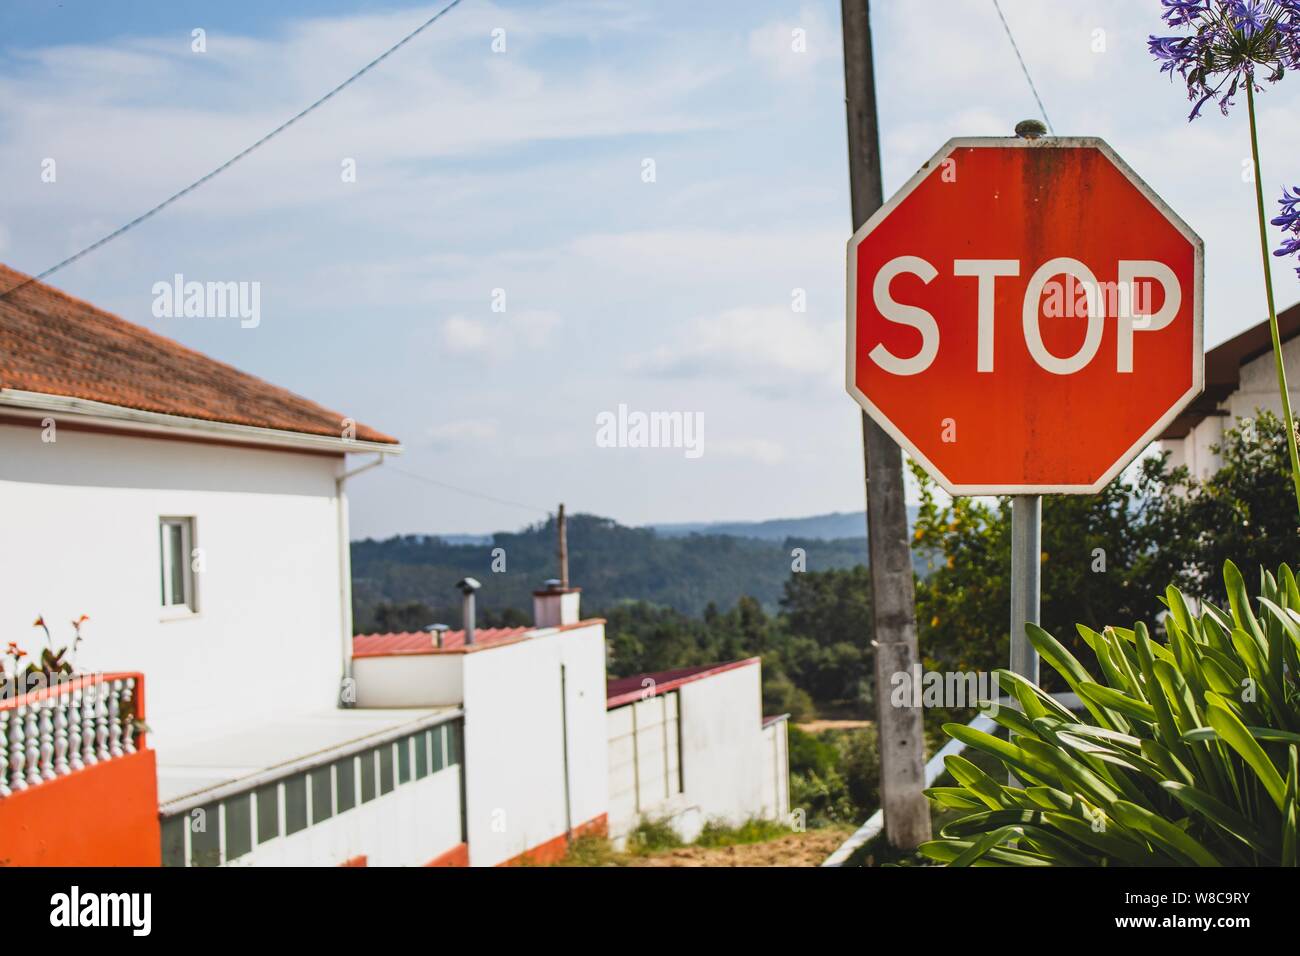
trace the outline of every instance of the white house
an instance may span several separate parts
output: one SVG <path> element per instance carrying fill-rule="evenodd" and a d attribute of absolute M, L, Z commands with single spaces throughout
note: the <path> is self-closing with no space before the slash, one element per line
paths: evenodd
<path fill-rule="evenodd" d="M 1212 475 L 1222 464 L 1212 448 L 1222 441 L 1225 431 L 1261 409 L 1280 415 L 1281 407 L 1269 323 L 1265 320 L 1207 352 L 1205 356 L 1205 390 L 1159 437 L 1160 447 L 1170 452 L 1169 463 L 1172 468 L 1184 464 L 1194 478 L 1203 479 Z M 1300 410 L 1300 304 L 1279 314 L 1278 321 L 1293 413 Z"/>
<path fill-rule="evenodd" d="M 71 643 L 71 622 L 89 614 L 75 662 L 82 677 L 48 688 L 6 687 L 0 699 L 0 862 L 33 864 L 296 865 L 493 865 L 554 860 L 577 835 L 609 830 L 611 773 L 604 621 L 580 619 L 578 590 L 549 586 L 535 593 L 535 627 L 476 631 L 469 613 L 465 632 L 352 637 L 346 482 L 402 448 L 395 439 L 0 266 L 0 365 L 0 503 L 5 517 L 0 555 L 0 626 L 35 658 L 46 638 L 31 622 L 41 614 L 59 645 Z M 784 739 L 759 717 L 757 662 L 742 662 L 670 687 L 687 706 L 678 757 L 696 818 L 783 814 Z M 348 465 L 355 454 L 376 455 L 363 465 Z"/>
<path fill-rule="evenodd" d="M 160 753 L 241 722 L 256 727 L 282 715 L 335 708 L 351 626 L 345 474 L 348 453 L 401 453 L 397 440 L 37 282 L 0 301 L 0 498 L 4 502 L 6 547 L 0 549 L 0 577 L 7 583 L 0 607 L 0 633 L 39 642 L 31 620 L 42 613 L 58 637 L 68 636 L 67 622 L 84 613 L 91 617 L 77 661 L 83 669 L 136 669 L 148 672 L 154 741 Z M 0 267 L 0 288 L 9 288 L 27 277 Z"/>

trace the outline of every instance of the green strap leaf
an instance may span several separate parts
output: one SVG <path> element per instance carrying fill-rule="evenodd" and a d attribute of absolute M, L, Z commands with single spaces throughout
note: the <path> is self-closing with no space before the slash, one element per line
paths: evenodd
<path fill-rule="evenodd" d="M 1218 695 L 1207 695 L 1207 718 L 1222 740 L 1238 753 L 1254 771 L 1279 810 L 1283 809 L 1285 801 L 1285 782 L 1266 754 L 1240 720 L 1226 707 Z"/>
<path fill-rule="evenodd" d="M 1125 715 L 1154 725 L 1157 720 L 1154 708 L 1144 701 L 1138 700 L 1113 688 L 1089 682 L 1080 682 L 1079 693 L 1102 707 L 1117 711 Z"/>
<path fill-rule="evenodd" d="M 1125 801 L 1118 801 L 1112 809 L 1114 814 L 1125 826 L 1142 831 L 1155 841 L 1174 853 L 1187 859 L 1197 866 L 1218 867 L 1222 864 L 1208 849 L 1175 825 L 1146 809 Z"/>

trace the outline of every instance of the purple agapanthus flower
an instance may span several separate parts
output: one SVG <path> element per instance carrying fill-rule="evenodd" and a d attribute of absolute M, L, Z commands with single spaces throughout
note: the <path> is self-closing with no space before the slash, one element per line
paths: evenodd
<path fill-rule="evenodd" d="M 1279 201 L 1282 211 L 1280 215 L 1270 221 L 1273 225 L 1281 227 L 1285 233 L 1289 233 L 1282 245 L 1274 252 L 1274 256 L 1300 255 L 1300 185 L 1289 189 L 1283 188 L 1282 197 Z M 1300 275 L 1300 267 L 1297 267 L 1297 274 Z"/>
<path fill-rule="evenodd" d="M 1205 103 L 1215 101 L 1225 116 L 1242 84 L 1251 82 L 1258 91 L 1257 68 L 1264 68 L 1271 83 L 1281 79 L 1287 69 L 1300 68 L 1300 0 L 1161 0 L 1165 24 L 1190 31 L 1182 36 L 1149 37 L 1149 50 L 1161 64 L 1161 71 L 1180 76 L 1187 83 L 1189 99 L 1195 102 L 1188 120 L 1196 119 Z"/>

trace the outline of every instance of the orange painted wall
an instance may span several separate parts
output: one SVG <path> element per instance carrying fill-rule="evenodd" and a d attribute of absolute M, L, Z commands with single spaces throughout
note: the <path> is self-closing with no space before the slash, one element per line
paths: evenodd
<path fill-rule="evenodd" d="M 455 847 L 441 854 L 425 865 L 427 867 L 468 867 L 469 863 L 468 854 L 468 847 L 466 843 L 460 843 Z"/>
<path fill-rule="evenodd" d="M 151 750 L 144 750 L 79 770 L 0 799 L 0 866 L 158 866 L 161 862 L 161 849 L 155 753 Z"/>
<path fill-rule="evenodd" d="M 515 866 L 525 866 L 548 865 L 564 858 L 569 848 L 565 833 L 497 865 L 506 867 Z M 603 814 L 574 828 L 570 833 L 573 838 L 589 835 L 608 836 L 607 814 Z"/>

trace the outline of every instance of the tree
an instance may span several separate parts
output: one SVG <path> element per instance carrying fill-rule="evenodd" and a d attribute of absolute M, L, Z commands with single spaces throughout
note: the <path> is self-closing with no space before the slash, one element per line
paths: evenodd
<path fill-rule="evenodd" d="M 1293 505 L 1285 428 L 1276 416 L 1265 411 L 1231 429 L 1214 449 L 1223 462 L 1218 472 L 1202 482 L 1193 481 L 1184 468 L 1168 469 L 1167 455 L 1148 457 L 1097 495 L 1049 496 L 1044 499 L 1042 627 L 1082 650 L 1075 623 L 1093 627 L 1148 620 L 1170 583 L 1196 597 L 1223 603 L 1222 566 L 1230 558 L 1249 576 L 1296 558 L 1300 534 Z M 918 583 L 918 611 L 925 668 L 936 670 L 984 670 L 1006 666 L 1008 654 L 1010 501 L 960 498 L 941 506 L 929 477 L 913 465 L 923 496 L 914 535 L 914 549 L 931 552 L 933 572 Z"/>
<path fill-rule="evenodd" d="M 1199 486 L 1188 502 L 1188 524 L 1196 530 L 1190 549 L 1195 594 L 1220 602 L 1224 599 L 1222 573 L 1225 560 L 1233 560 L 1249 578 L 1262 566 L 1275 571 L 1283 561 L 1295 565 L 1300 547 L 1300 529 L 1294 504 L 1285 428 L 1279 417 L 1265 411 L 1229 430 L 1215 450 L 1223 461 L 1221 469 Z"/>
<path fill-rule="evenodd" d="M 1133 621 L 1146 616 L 1167 585 L 1189 580 L 1190 540 L 1186 502 L 1180 494 L 1189 483 L 1184 469 L 1168 470 L 1166 456 L 1148 458 L 1097 495 L 1047 496 L 1043 503 L 1042 627 L 1070 640 L 1076 623 Z M 936 499 L 934 485 L 918 466 L 912 465 L 921 488 L 922 502 L 914 532 L 914 547 L 934 553 L 933 573 L 918 583 L 918 614 L 925 668 L 948 671 L 989 670 L 1007 665 L 1009 650 L 1010 499 L 959 498 L 941 506 Z"/>

